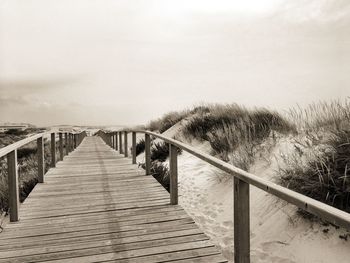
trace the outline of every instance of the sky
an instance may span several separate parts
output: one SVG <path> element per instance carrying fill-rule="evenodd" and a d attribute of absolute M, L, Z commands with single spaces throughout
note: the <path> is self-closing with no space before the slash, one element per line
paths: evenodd
<path fill-rule="evenodd" d="M 58 124 L 97 125 L 128 125 L 143 124 L 169 111 L 179 110 L 204 103 L 236 103 L 251 107 L 266 107 L 283 111 L 296 105 L 306 105 L 313 102 L 347 98 L 350 94 L 350 1 L 342 0 L 140 0 L 0 0 L 0 122 L 27 122 L 42 126 Z"/>

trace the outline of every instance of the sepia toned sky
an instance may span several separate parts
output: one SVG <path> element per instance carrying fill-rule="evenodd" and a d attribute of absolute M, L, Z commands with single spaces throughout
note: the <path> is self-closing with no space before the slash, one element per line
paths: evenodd
<path fill-rule="evenodd" d="M 274 109 L 284 110 L 297 104 L 304 105 L 315 101 L 345 98 L 350 95 L 350 1 L 346 0 L 137 0 L 0 0 L 0 122 L 28 122 L 40 125 L 65 124 L 80 124 L 93 125 L 142 124 L 168 111 L 186 108 L 196 104 L 211 102 L 228 103 L 235 102 L 248 106 L 264 106 Z"/>

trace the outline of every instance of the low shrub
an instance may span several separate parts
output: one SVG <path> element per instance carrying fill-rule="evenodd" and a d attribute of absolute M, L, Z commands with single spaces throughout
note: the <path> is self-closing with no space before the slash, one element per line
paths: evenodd
<path fill-rule="evenodd" d="M 18 129 L 10 129 L 6 131 L 5 134 L 10 135 L 14 135 L 18 136 L 22 135 L 26 135 L 27 133 L 26 131 Z"/>
<path fill-rule="evenodd" d="M 157 160 L 161 162 L 165 162 L 169 155 L 169 144 L 164 142 L 157 142 L 152 145 L 151 152 L 151 161 L 153 161 Z"/>
<path fill-rule="evenodd" d="M 169 169 L 168 166 L 167 166 L 161 162 L 157 161 L 153 161 L 151 164 L 151 169 L 150 167 L 151 175 L 168 191 L 169 191 L 170 181 L 169 173 Z M 142 163 L 138 165 L 144 169 L 145 169 L 145 163 Z"/>
<path fill-rule="evenodd" d="M 346 211 L 350 213 L 350 181 L 349 177 L 350 165 L 350 130 L 346 131 L 339 131 L 334 134 L 329 141 L 323 144 L 324 149 L 318 153 L 315 157 L 310 159 L 304 164 L 300 162 L 301 156 L 304 154 L 303 149 L 299 148 L 298 155 L 292 163 L 289 159 L 289 165 L 279 170 L 281 184 L 293 190 L 325 203 Z M 314 148 L 319 148 L 320 146 Z"/>

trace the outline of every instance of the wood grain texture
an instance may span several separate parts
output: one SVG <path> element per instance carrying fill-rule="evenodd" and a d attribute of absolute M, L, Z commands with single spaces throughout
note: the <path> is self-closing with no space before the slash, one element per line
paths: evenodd
<path fill-rule="evenodd" d="M 169 193 L 151 176 L 144 176 L 144 171 L 139 168 L 103 142 L 101 137 L 85 137 L 76 150 L 67 156 L 45 175 L 45 184 L 37 184 L 19 210 L 22 219 L 14 224 L 10 223 L 6 224 L 3 231 L 0 235 L 0 262 L 141 262 L 227 262 L 207 237 L 180 206 L 169 204 Z"/>

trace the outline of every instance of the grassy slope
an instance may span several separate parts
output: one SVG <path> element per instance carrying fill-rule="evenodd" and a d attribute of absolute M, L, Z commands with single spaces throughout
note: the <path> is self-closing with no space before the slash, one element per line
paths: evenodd
<path fill-rule="evenodd" d="M 37 182 L 37 173 L 36 142 L 32 142 L 22 147 L 17 150 L 18 162 L 19 185 L 20 189 L 19 193 L 21 203 L 26 198 L 33 188 Z M 0 159 L 0 212 L 8 212 L 8 197 L 7 174 L 7 168 L 6 157 Z M 40 132 L 40 130 L 35 130 L 31 129 L 22 133 L 10 133 L 12 134 L 4 133 L 0 133 L 0 146 L 3 147 L 10 144 L 15 142 L 24 138 L 29 134 Z M 45 141 L 45 166 L 47 172 L 51 159 L 49 145 L 47 141 Z"/>
<path fill-rule="evenodd" d="M 280 161 L 277 175 L 279 183 L 291 189 L 346 211 L 349 211 L 350 203 L 350 179 L 348 179 L 350 166 L 350 102 L 335 102 L 314 104 L 305 109 L 296 108 L 291 110 L 286 116 L 266 109 L 247 109 L 236 104 L 226 105 L 207 105 L 178 113 L 174 112 L 166 114 L 164 117 L 150 123 L 146 128 L 161 132 L 166 130 L 170 125 L 186 118 L 182 132 L 187 138 L 210 142 L 212 154 L 243 169 L 247 170 L 255 161 L 259 153 L 268 151 L 279 138 L 284 137 L 292 138 L 290 143 L 292 148 Z M 161 147 L 152 147 L 152 154 L 156 157 L 157 153 L 161 158 L 155 158 L 154 164 L 156 176 L 168 184 L 168 171 L 166 165 L 161 164 L 167 156 Z"/>

